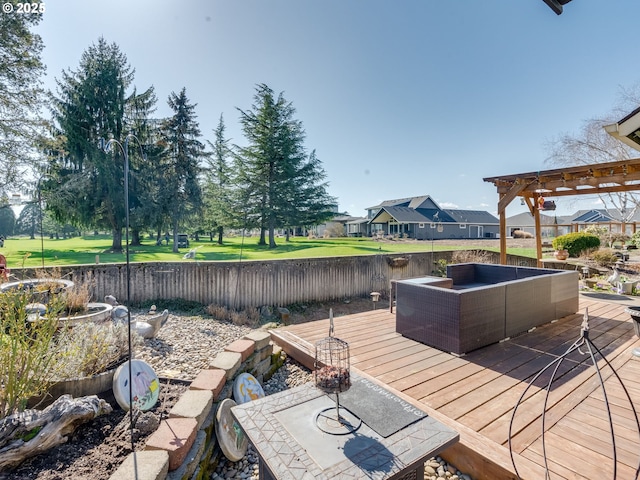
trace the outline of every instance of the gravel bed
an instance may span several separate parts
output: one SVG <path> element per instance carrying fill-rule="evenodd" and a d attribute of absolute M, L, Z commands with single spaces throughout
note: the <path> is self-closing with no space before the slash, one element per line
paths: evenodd
<path fill-rule="evenodd" d="M 159 331 L 155 338 L 144 340 L 144 345 L 135 346 L 135 358 L 145 361 L 152 366 L 159 377 L 172 378 L 183 380 L 193 380 L 202 369 L 209 368 L 209 362 L 228 345 L 244 336 L 254 329 L 246 326 L 239 326 L 207 317 L 170 314 L 166 323 Z M 146 313 L 132 312 L 137 320 L 145 321 Z"/>

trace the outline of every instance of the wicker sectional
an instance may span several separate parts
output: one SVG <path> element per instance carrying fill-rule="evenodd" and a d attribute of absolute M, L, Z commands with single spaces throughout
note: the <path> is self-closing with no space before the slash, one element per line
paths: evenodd
<path fill-rule="evenodd" d="M 446 276 L 452 280 L 452 287 L 448 288 L 427 283 L 417 283 L 409 279 L 396 281 L 396 331 L 406 337 L 447 352 L 461 354 L 525 332 L 531 328 L 574 313 L 578 311 L 578 272 L 571 271 L 474 263 L 448 265 Z"/>

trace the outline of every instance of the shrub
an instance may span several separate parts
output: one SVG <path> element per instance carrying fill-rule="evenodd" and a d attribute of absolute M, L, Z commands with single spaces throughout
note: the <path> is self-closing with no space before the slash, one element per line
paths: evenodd
<path fill-rule="evenodd" d="M 214 304 L 211 304 L 206 307 L 206 312 L 211 316 L 218 320 L 226 321 L 230 321 L 230 311 L 226 306 L 222 306 Z"/>
<path fill-rule="evenodd" d="M 601 244 L 605 244 L 612 248 L 615 243 L 620 243 L 624 245 L 630 238 L 626 233 L 618 232 L 612 232 L 606 227 L 599 226 L 593 225 L 588 226 L 583 232 L 592 234 L 598 236 L 601 242 Z"/>
<path fill-rule="evenodd" d="M 640 248 L 640 231 L 636 231 L 636 232 L 632 234 L 631 238 L 631 242 L 638 248 Z"/>
<path fill-rule="evenodd" d="M 241 311 L 232 311 L 230 315 L 232 323 L 239 326 L 248 326 L 254 328 L 258 326 L 260 322 L 260 314 L 257 308 L 248 308 Z"/>
<path fill-rule="evenodd" d="M 512 232 L 512 234 L 513 238 L 518 239 L 518 238 L 523 239 L 527 239 L 534 238 L 533 234 L 520 230 L 516 230 Z"/>
<path fill-rule="evenodd" d="M 27 291 L 11 290 L 0 294 L 0 418 L 24 410 L 29 397 L 41 395 L 46 391 L 55 355 L 51 347 L 58 325 L 58 318 L 61 307 L 61 301 L 55 297 L 49 300 L 47 314 L 38 321 L 29 322 L 26 307 L 31 300 L 31 293 Z"/>
<path fill-rule="evenodd" d="M 453 252 L 452 257 L 452 262 L 450 262 L 454 264 L 461 263 L 482 263 L 489 264 L 494 263 L 494 255 L 490 252 L 483 250 L 458 250 Z M 446 264 L 445 266 L 445 273 L 446 271 Z"/>
<path fill-rule="evenodd" d="M 128 354 L 128 329 L 125 323 L 114 324 L 110 321 L 98 324 L 93 322 L 88 322 L 72 327 L 66 326 L 60 329 L 53 342 L 51 348 L 55 355 L 50 378 L 54 380 L 65 380 L 94 375 L 102 372 L 115 365 Z M 132 348 L 143 343 L 143 339 L 132 331 Z"/>
<path fill-rule="evenodd" d="M 575 233 L 571 233 L 556 237 L 552 243 L 554 249 L 559 250 L 567 249 L 570 257 L 577 257 L 586 251 L 590 251 L 599 247 L 600 245 L 600 239 L 595 235 L 588 233 L 579 232 Z"/>
<path fill-rule="evenodd" d="M 598 265 L 604 267 L 610 267 L 615 264 L 618 260 L 617 256 L 613 250 L 609 248 L 605 248 L 592 252 L 588 257 Z"/>

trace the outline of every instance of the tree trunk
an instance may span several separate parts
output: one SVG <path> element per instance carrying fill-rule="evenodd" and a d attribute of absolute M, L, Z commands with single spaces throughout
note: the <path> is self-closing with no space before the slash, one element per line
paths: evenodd
<path fill-rule="evenodd" d="M 140 234 L 139 230 L 135 229 L 131 231 L 131 241 L 130 245 L 135 246 L 141 246 Z"/>
<path fill-rule="evenodd" d="M 175 253 L 179 253 L 178 244 L 178 222 L 176 217 L 173 222 L 173 245 L 172 252 Z"/>
<path fill-rule="evenodd" d="M 269 218 L 269 248 L 276 248 L 277 246 L 275 242 L 275 227 L 273 218 Z"/>
<path fill-rule="evenodd" d="M 26 459 L 66 442 L 69 435 L 73 433 L 76 427 L 101 415 L 111 413 L 112 407 L 104 400 L 94 395 L 74 399 L 67 394 L 58 398 L 53 404 L 41 411 L 37 410 L 29 410 L 6 417 L 0 421 L 0 445 L 4 446 L 0 455 L 0 471 L 18 465 Z M 37 433 L 31 439 L 24 441 L 30 433 Z"/>
<path fill-rule="evenodd" d="M 260 236 L 259 240 L 258 245 L 266 245 L 266 230 L 264 226 L 261 226 L 260 229 Z"/>
<path fill-rule="evenodd" d="M 218 238 L 217 242 L 219 245 L 223 245 L 223 226 L 218 226 Z"/>
<path fill-rule="evenodd" d="M 112 232 L 113 239 L 112 246 L 112 250 L 115 252 L 122 252 L 123 248 L 122 247 L 122 229 L 113 229 Z"/>

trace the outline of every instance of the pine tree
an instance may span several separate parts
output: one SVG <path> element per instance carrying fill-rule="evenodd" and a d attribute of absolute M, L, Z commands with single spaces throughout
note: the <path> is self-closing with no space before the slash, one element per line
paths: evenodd
<path fill-rule="evenodd" d="M 229 139 L 225 138 L 225 126 L 222 114 L 215 132 L 215 139 L 214 143 L 207 141 L 212 150 L 212 154 L 207 159 L 208 168 L 206 169 L 205 184 L 205 223 L 209 226 L 210 231 L 217 230 L 217 244 L 223 245 L 224 226 L 234 225 L 234 213 L 236 209 L 233 204 L 232 171 L 229 162 L 232 153 L 229 143 Z"/>
<path fill-rule="evenodd" d="M 124 159 L 121 151 L 116 145 L 109 154 L 98 149 L 99 139 L 114 139 L 123 143 L 127 134 L 137 133 L 134 112 L 152 112 L 154 97 L 152 89 L 139 95 L 126 93 L 133 82 L 134 72 L 128 63 L 126 57 L 115 43 L 109 44 L 101 37 L 96 44 L 92 44 L 82 55 L 78 69 L 65 71 L 57 82 L 58 97 L 52 97 L 54 121 L 57 127 L 54 134 L 60 147 L 51 157 L 51 173 L 57 177 L 55 182 L 48 181 L 43 184 L 49 191 L 47 204 L 57 220 L 97 229 L 111 229 L 113 236 L 112 250 L 122 251 L 122 230 L 124 226 Z M 136 142 L 132 141 L 129 149 L 130 163 L 133 168 L 129 194 L 134 206 L 139 203 L 135 179 L 143 175 L 140 171 L 142 165 Z"/>
<path fill-rule="evenodd" d="M 43 122 L 40 111 L 45 101 L 41 78 L 45 68 L 40 58 L 43 47 L 42 39 L 31 31 L 40 21 L 43 16 L 38 13 L 24 14 L 0 14 L 0 191 L 9 185 L 18 186 L 24 178 L 22 167 L 31 165 L 32 153 L 42 132 Z"/>
<path fill-rule="evenodd" d="M 268 86 L 262 84 L 257 86 L 252 109 L 247 111 L 240 110 L 240 120 L 248 145 L 239 149 L 239 155 L 236 160 L 237 184 L 249 224 L 260 228 L 260 244 L 266 244 L 265 233 L 268 232 L 270 249 L 275 247 L 275 228 L 310 225 L 324 221 L 330 214 L 330 206 L 336 202 L 326 191 L 327 184 L 323 182 L 325 175 L 315 154 L 307 155 L 304 145 L 305 135 L 302 123 L 294 118 L 295 110 L 292 104 L 285 100 L 281 92 L 277 98 Z"/>
<path fill-rule="evenodd" d="M 198 178 L 200 171 L 199 162 L 206 157 L 204 146 L 200 141 L 201 134 L 195 112 L 195 104 L 191 104 L 186 95 L 186 90 L 184 87 L 179 94 L 172 92 L 168 99 L 168 103 L 175 114 L 163 122 L 163 141 L 165 149 L 165 162 L 163 170 L 163 179 L 162 190 L 165 197 L 163 209 L 169 217 L 173 232 L 173 251 L 178 252 L 177 234 L 182 221 L 202 209 L 202 193 Z"/>

